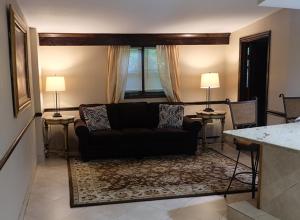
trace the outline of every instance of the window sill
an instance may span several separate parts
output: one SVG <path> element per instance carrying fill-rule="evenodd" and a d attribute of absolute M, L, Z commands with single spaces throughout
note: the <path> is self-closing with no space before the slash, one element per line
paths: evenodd
<path fill-rule="evenodd" d="M 133 99 L 150 98 L 165 98 L 166 96 L 164 92 L 162 91 L 158 91 L 154 92 L 127 92 L 125 93 L 125 97 L 123 98 L 128 99 Z"/>

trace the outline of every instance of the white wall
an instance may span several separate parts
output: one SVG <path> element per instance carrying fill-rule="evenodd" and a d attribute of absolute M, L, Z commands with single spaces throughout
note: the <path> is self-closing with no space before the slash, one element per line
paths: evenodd
<path fill-rule="evenodd" d="M 31 123 L 31 125 L 4 166 L 0 172 L 0 220 L 17 220 L 23 213 L 25 205 L 36 164 L 36 160 L 35 123 Z M 31 105 L 18 114 L 18 118 L 14 118 L 13 111 L 12 95 L 11 82 L 9 52 L 8 30 L 7 23 L 7 10 L 8 4 L 12 3 L 18 12 L 19 10 L 14 0 L 0 0 L 0 7 L 0 74 L 1 78 L 0 83 L 0 119 L 1 123 L 0 130 L 0 156 L 1 158 L 8 149 L 12 142 L 32 118 L 34 115 L 34 97 Z M 30 80 L 32 83 L 32 76 L 30 73 Z M 33 91 L 32 84 L 31 86 L 31 91 Z"/>
<path fill-rule="evenodd" d="M 42 107 L 41 86 L 41 77 L 42 79 L 40 68 L 38 57 L 38 48 L 39 44 L 38 40 L 38 36 L 37 32 L 35 28 L 30 28 L 30 34 L 29 32 L 30 42 L 30 46 L 32 77 L 32 83 L 33 91 L 32 91 L 34 99 L 34 108 L 36 113 L 42 113 L 43 110 Z M 36 151 L 38 162 L 43 162 L 45 158 L 44 150 L 43 135 L 43 130 L 41 129 L 43 126 L 42 118 L 38 116 L 35 120 L 36 132 Z"/>

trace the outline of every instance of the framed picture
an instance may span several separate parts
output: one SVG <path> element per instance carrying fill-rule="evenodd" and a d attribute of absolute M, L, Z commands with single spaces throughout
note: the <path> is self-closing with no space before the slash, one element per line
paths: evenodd
<path fill-rule="evenodd" d="M 11 5 L 10 4 L 8 12 L 9 28 L 10 52 L 11 72 L 12 86 L 13 100 L 14 114 L 17 118 L 18 113 L 31 104 L 30 86 L 29 79 L 28 56 L 27 33 L 27 26 L 25 22 L 21 18 L 21 17 L 16 14 Z"/>

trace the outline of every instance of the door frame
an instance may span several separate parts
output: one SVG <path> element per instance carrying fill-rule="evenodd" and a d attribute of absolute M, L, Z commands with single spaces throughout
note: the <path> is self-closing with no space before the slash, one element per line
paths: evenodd
<path fill-rule="evenodd" d="M 240 101 L 240 83 L 242 71 L 243 70 L 242 65 L 242 47 L 244 43 L 248 43 L 254 41 L 265 38 L 267 38 L 268 43 L 267 60 L 266 82 L 265 107 L 266 110 L 265 115 L 265 119 L 267 123 L 268 100 L 269 88 L 269 78 L 270 62 L 271 42 L 271 30 L 268 31 L 262 32 L 255 34 L 247 36 L 240 38 L 239 49 L 239 65 L 238 84 L 238 101 Z"/>

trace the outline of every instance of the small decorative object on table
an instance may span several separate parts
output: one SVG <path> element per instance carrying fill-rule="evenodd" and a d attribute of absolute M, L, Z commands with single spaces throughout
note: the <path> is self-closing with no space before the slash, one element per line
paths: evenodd
<path fill-rule="evenodd" d="M 51 115 L 45 115 L 42 117 L 43 119 L 45 131 L 45 138 L 44 143 L 45 150 L 44 148 L 45 153 L 45 157 L 48 157 L 48 150 L 49 142 L 48 131 L 49 125 L 63 125 L 64 131 L 64 153 L 67 159 L 69 153 L 68 136 L 68 126 L 70 123 L 74 123 L 74 116 L 64 115 L 63 115 L 60 117 L 55 117 Z"/>
<path fill-rule="evenodd" d="M 48 76 L 46 79 L 46 91 L 56 92 L 55 93 L 56 103 L 55 114 L 54 112 L 53 117 L 62 117 L 62 116 L 59 111 L 58 104 L 58 92 L 63 91 L 65 91 L 65 81 L 63 76 Z"/>
<path fill-rule="evenodd" d="M 203 111 L 208 112 L 214 112 L 214 111 L 210 106 L 209 101 L 210 103 L 210 93 L 211 95 L 210 89 L 213 88 L 218 88 L 220 87 L 219 78 L 219 74 L 217 73 L 204 73 L 201 75 L 201 79 L 200 88 L 204 88 L 207 89 L 206 92 L 206 100 L 208 103 Z"/>
<path fill-rule="evenodd" d="M 224 140 L 223 137 L 224 126 L 225 124 L 225 118 L 226 112 L 224 111 L 212 111 L 214 112 L 200 111 L 202 112 L 197 112 L 197 117 L 202 119 L 202 150 L 206 150 L 207 141 L 206 140 L 206 127 L 207 123 L 208 123 L 214 119 L 216 119 L 220 120 L 221 124 L 221 147 L 223 151 Z"/>

